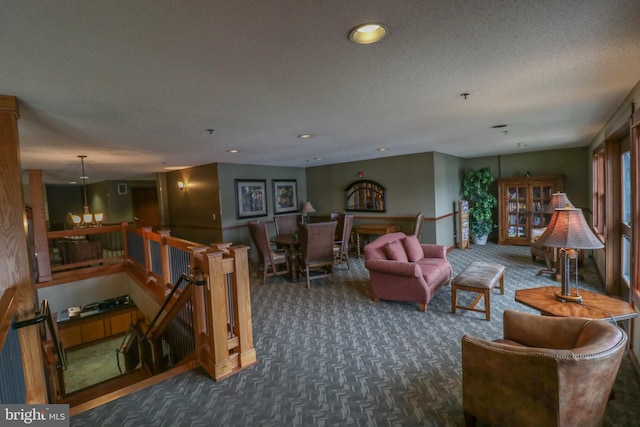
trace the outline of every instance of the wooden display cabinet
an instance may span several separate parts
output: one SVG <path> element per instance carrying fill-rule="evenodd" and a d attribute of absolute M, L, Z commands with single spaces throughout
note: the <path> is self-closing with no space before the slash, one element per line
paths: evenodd
<path fill-rule="evenodd" d="M 544 213 L 551 199 L 553 193 L 562 191 L 563 183 L 563 176 L 547 176 L 545 177 L 521 177 L 503 178 L 498 180 L 499 202 L 499 244 L 529 245 L 531 238 L 531 230 L 535 228 L 541 228 L 546 226 L 551 215 Z"/>

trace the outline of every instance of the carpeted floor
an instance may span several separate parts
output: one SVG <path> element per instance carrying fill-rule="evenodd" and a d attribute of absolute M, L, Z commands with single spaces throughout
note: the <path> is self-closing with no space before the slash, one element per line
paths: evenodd
<path fill-rule="evenodd" d="M 308 290 L 303 280 L 292 284 L 282 277 L 272 278 L 263 287 L 252 270 L 252 306 L 254 343 L 260 363 L 216 384 L 200 370 L 192 371 L 73 417 L 70 425 L 146 426 L 463 426 L 461 391 L 461 360 L 460 339 L 465 333 L 494 340 L 502 335 L 502 312 L 507 308 L 536 313 L 514 301 L 515 289 L 556 284 L 550 277 L 536 275 L 542 264 L 531 262 L 528 247 L 490 245 L 452 252 L 448 255 L 456 274 L 473 260 L 490 260 L 506 265 L 506 294 L 492 294 L 492 321 L 486 322 L 481 313 L 467 312 L 451 313 L 450 287 L 443 288 L 430 303 L 426 313 L 418 311 L 417 304 L 392 302 L 372 303 L 366 270 L 361 259 L 352 259 L 352 270 L 338 269 L 335 284 L 319 280 Z M 616 399 L 607 404 L 605 426 L 640 426 L 640 384 L 626 356 L 615 384 Z M 587 259 L 581 271 L 585 278 L 582 287 L 600 291 L 602 287 L 592 265 Z"/>

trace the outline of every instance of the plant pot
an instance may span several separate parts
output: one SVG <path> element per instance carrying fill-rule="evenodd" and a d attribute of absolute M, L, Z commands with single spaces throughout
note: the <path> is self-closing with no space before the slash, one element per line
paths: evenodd
<path fill-rule="evenodd" d="M 488 235 L 477 236 L 472 234 L 471 237 L 471 241 L 473 244 L 482 245 L 486 245 L 488 237 Z"/>

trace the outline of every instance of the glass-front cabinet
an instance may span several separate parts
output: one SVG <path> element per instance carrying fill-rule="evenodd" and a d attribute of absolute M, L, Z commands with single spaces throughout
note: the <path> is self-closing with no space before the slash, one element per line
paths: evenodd
<path fill-rule="evenodd" d="M 503 178 L 498 180 L 499 196 L 499 244 L 530 245 L 531 229 L 546 227 L 551 215 L 545 212 L 551 200 L 551 195 L 555 192 L 562 191 L 562 176 L 553 176 L 549 177 L 523 177 Z"/>

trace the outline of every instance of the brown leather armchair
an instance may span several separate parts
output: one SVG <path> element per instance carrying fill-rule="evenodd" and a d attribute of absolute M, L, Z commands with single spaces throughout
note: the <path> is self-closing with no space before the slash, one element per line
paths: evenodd
<path fill-rule="evenodd" d="M 626 333 L 616 325 L 593 319 L 551 317 L 527 314 L 506 309 L 504 313 L 504 338 L 496 341 L 490 341 L 465 335 L 462 339 L 463 402 L 466 426 L 474 426 L 477 419 L 492 426 L 601 426 L 606 405 L 622 359 L 627 339 Z"/>

